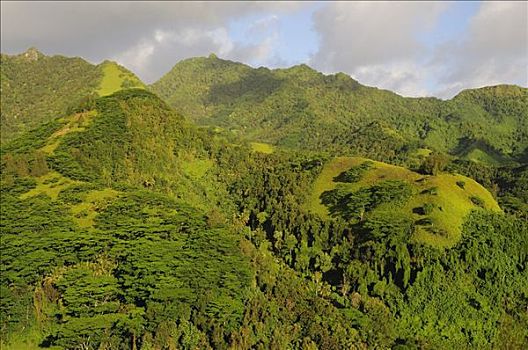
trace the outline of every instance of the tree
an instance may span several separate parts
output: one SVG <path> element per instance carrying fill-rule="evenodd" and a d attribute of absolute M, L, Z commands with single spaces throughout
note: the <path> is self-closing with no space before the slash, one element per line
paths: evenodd
<path fill-rule="evenodd" d="M 447 155 L 440 153 L 431 153 L 425 160 L 421 168 L 422 172 L 426 174 L 435 175 L 444 170 L 449 163 L 449 158 Z"/>
<path fill-rule="evenodd" d="M 38 151 L 36 152 L 35 153 L 34 160 L 32 161 L 30 169 L 30 173 L 32 176 L 39 177 L 48 173 L 49 169 L 46 160 L 45 155 L 42 151 Z"/>

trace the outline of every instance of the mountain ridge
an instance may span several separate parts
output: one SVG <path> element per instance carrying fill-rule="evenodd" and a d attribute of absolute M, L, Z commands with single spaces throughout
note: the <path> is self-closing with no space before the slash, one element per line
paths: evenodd
<path fill-rule="evenodd" d="M 196 56 L 182 59 L 175 63 L 170 69 L 154 82 L 149 85 L 153 85 L 160 80 L 179 64 L 187 62 L 204 62 L 216 60 L 218 61 L 222 61 L 227 64 L 243 65 L 244 66 L 251 69 L 263 69 L 271 71 L 291 71 L 299 69 L 306 70 L 326 76 L 344 76 L 351 79 L 358 84 L 364 87 L 390 92 L 401 97 L 409 99 L 435 99 L 445 101 L 453 100 L 457 96 L 467 91 L 484 90 L 490 89 L 492 90 L 505 88 L 506 89 L 528 89 L 528 86 L 524 87 L 516 84 L 500 83 L 492 85 L 484 85 L 462 89 L 452 96 L 454 97 L 444 99 L 434 95 L 426 96 L 406 96 L 393 91 L 392 90 L 363 84 L 349 74 L 342 72 L 329 73 L 327 74 L 321 72 L 312 67 L 307 63 L 301 63 L 292 65 L 287 67 L 271 68 L 263 66 L 254 67 L 243 62 L 220 58 L 216 53 L 212 53 L 206 56 Z"/>
<path fill-rule="evenodd" d="M 93 65 L 81 58 L 70 58 L 60 55 L 46 56 L 33 47 L 18 55 L 2 55 L 2 142 L 63 112 L 67 107 L 92 94 L 105 95 L 126 87 L 147 88 L 156 93 L 187 118 L 200 125 L 225 128 L 256 142 L 264 142 L 286 147 L 326 150 L 334 153 L 367 152 L 359 145 L 355 145 L 351 135 L 361 138 L 372 123 L 387 132 L 388 139 L 373 148 L 385 147 L 383 143 L 400 144 L 400 153 L 405 148 L 427 148 L 459 156 L 477 159 L 462 148 L 467 144 L 484 145 L 477 152 L 481 161 L 493 158 L 501 162 L 522 161 L 528 149 L 528 136 L 524 130 L 528 129 L 528 89 L 518 86 L 505 84 L 473 89 L 465 89 L 449 100 L 442 100 L 435 97 L 403 97 L 391 91 L 363 85 L 344 73 L 325 75 L 303 63 L 287 68 L 269 69 L 265 67 L 254 68 L 245 64 L 219 58 L 213 54 L 206 57 L 195 57 L 182 60 L 156 82 L 148 86 L 144 85 L 137 76 L 118 64 L 107 60 L 97 65 Z M 40 86 L 41 96 L 31 96 L 36 93 L 25 83 L 31 79 Z M 13 77 L 13 70 L 28 71 L 19 77 Z M 379 157 L 379 151 L 361 154 L 368 157 Z M 65 77 L 69 83 L 64 86 L 57 82 Z M 71 73 L 74 66 L 80 66 L 81 72 Z M 475 122 L 486 127 L 474 128 Z M 395 155 L 380 160 L 394 160 Z M 52 73 L 42 76 L 42 70 Z M 51 100 L 48 96 L 58 96 Z"/>
<path fill-rule="evenodd" d="M 2 54 L 0 59 L 2 107 L 1 115 L 2 143 L 19 135 L 24 131 L 35 127 L 56 117 L 67 114 L 67 108 L 72 108 L 82 100 L 88 98 L 92 95 L 109 94 L 120 88 L 124 82 L 126 87 L 144 87 L 143 83 L 131 72 L 114 62 L 108 61 L 95 65 L 80 57 L 69 57 L 61 55 L 46 56 L 35 48 L 31 48 L 21 54 L 13 55 Z"/>
<path fill-rule="evenodd" d="M 438 151 L 456 154 L 461 139 L 479 140 L 513 160 L 520 158 L 528 144 L 528 116 L 528 89 L 513 85 L 499 85 L 490 87 L 464 90 L 450 100 L 443 100 L 433 97 L 414 98 L 403 97 L 391 91 L 365 86 L 343 73 L 325 75 L 305 65 L 299 65 L 284 69 L 253 68 L 241 63 L 220 59 L 215 56 L 186 59 L 179 62 L 158 81 L 150 85 L 150 89 L 196 123 L 229 129 L 255 140 L 288 147 L 308 147 L 320 150 L 337 148 L 335 152 L 359 151 L 356 146 L 350 146 L 349 136 L 372 123 L 380 123 L 394 135 L 400 135 L 406 142 L 405 147 L 431 148 Z M 474 127 L 475 122 L 487 127 L 478 129 Z M 371 157 L 376 155 L 364 154 Z"/>

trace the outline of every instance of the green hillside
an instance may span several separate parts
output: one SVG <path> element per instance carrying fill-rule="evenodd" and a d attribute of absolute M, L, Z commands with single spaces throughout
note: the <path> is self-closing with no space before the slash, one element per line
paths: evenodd
<path fill-rule="evenodd" d="M 144 84 L 132 73 L 125 68 L 111 61 L 105 61 L 97 67 L 102 71 L 103 75 L 98 87 L 97 92 L 99 96 L 106 96 L 122 89 L 133 88 L 145 88 Z"/>
<path fill-rule="evenodd" d="M 353 221 L 364 221 L 370 216 L 376 216 L 388 211 L 394 216 L 404 217 L 414 222 L 413 240 L 442 247 L 452 246 L 460 240 L 463 223 L 472 210 L 486 209 L 500 212 L 500 208 L 491 194 L 483 187 L 473 180 L 462 175 L 452 174 L 422 175 L 401 167 L 362 158 L 354 158 L 340 157 L 327 163 L 316 180 L 307 207 L 314 212 L 324 217 L 337 215 Z M 383 195 L 387 198 L 381 200 L 372 197 L 380 196 L 382 188 L 387 192 Z"/>
<path fill-rule="evenodd" d="M 369 348 L 439 349 L 450 348 L 506 348 L 521 349 L 528 343 L 527 320 L 524 310 L 526 275 L 528 226 L 521 216 L 502 213 L 491 193 L 470 178 L 440 172 L 435 175 L 423 175 L 401 167 L 357 157 L 329 158 L 300 151 L 296 156 L 279 150 L 271 154 L 259 156 L 259 161 L 250 165 L 249 174 L 235 184 L 240 209 L 249 213 L 249 224 L 254 231 L 252 241 L 259 245 L 266 245 L 276 258 L 319 285 L 314 291 L 320 298 L 332 300 L 347 317 L 347 324 L 352 324 Z M 506 295 L 514 295 L 515 306 L 498 306 Z M 517 186 L 515 198 L 527 190 Z M 503 279 L 491 278 L 503 270 Z M 524 183 L 519 175 L 516 186 Z M 321 345 L 326 350 L 334 347 Z"/>
<path fill-rule="evenodd" d="M 77 105 L 83 100 L 94 94 L 106 95 L 123 88 L 140 87 L 144 86 L 134 74 L 113 62 L 107 61 L 97 66 L 77 57 L 73 58 L 58 55 L 54 56 L 47 56 L 32 48 L 19 55 L 1 55 L 0 65 L 1 77 L 1 139 L 2 143 L 45 122 L 66 114 L 68 109 Z"/>
<path fill-rule="evenodd" d="M 505 85 L 465 91 L 450 101 L 403 98 L 390 92 L 364 86 L 342 74 L 326 76 L 304 65 L 279 70 L 257 69 L 213 57 L 184 60 L 148 91 L 127 69 L 107 61 L 95 67 L 79 59 L 45 56 L 33 50 L 18 56 L 2 56 L 2 121 L 18 108 L 35 114 L 15 123 L 0 147 L 0 245 L 0 348 L 5 349 L 191 349 L 524 349 L 528 347 L 528 273 L 528 169 L 526 160 L 526 89 Z M 64 84 L 71 90 L 53 96 L 54 84 Z M 23 85 L 27 73 L 34 77 L 32 86 Z"/>
<path fill-rule="evenodd" d="M 237 213 L 233 197 L 228 190 L 228 184 L 241 180 L 253 151 L 249 145 L 236 145 L 227 136 L 194 127 L 153 94 L 141 89 L 130 89 L 84 102 L 72 110 L 72 114 L 49 122 L 2 147 L 2 291 L 1 295 L 2 329 L 1 348 L 12 349 L 50 347 L 62 350 L 85 345 L 115 349 L 131 346 L 158 348 L 168 346 L 209 349 L 225 348 L 226 341 L 268 348 L 279 324 L 290 327 L 278 344 L 302 344 L 309 341 L 295 329 L 300 323 L 305 330 L 317 315 L 325 315 L 320 325 L 334 344 L 362 343 L 352 326 L 339 326 L 336 335 L 330 335 L 330 327 L 345 323 L 345 317 L 327 300 L 317 300 L 312 291 L 314 284 L 254 245 L 243 213 Z M 290 308 L 292 313 L 268 314 L 266 325 L 254 331 L 253 326 L 266 310 Z M 293 306 L 283 299 L 264 292 L 272 282 L 290 299 L 300 303 Z"/>
<path fill-rule="evenodd" d="M 456 154 L 464 151 L 459 143 L 468 140 L 483 143 L 491 152 L 500 154 L 500 162 L 506 163 L 519 158 L 528 146 L 528 89 L 515 86 L 500 86 L 465 91 L 450 101 L 443 101 L 433 98 L 405 98 L 388 91 L 364 86 L 344 74 L 324 75 L 304 65 L 283 69 L 252 68 L 243 64 L 220 59 L 213 55 L 207 58 L 192 58 L 179 63 L 150 88 L 175 108 L 199 124 L 218 126 L 235 131 L 253 140 L 258 140 L 282 146 L 332 152 L 337 155 L 345 153 L 360 154 L 382 160 L 396 159 L 411 149 L 426 148 Z"/>

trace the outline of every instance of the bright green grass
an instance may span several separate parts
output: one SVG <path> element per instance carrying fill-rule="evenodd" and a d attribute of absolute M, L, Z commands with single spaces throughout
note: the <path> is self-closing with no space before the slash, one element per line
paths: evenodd
<path fill-rule="evenodd" d="M 204 177 L 208 170 L 212 168 L 214 164 L 210 159 L 191 159 L 185 161 L 181 163 L 182 169 L 184 173 L 194 179 L 198 179 Z"/>
<path fill-rule="evenodd" d="M 0 342 L 0 350 L 35 350 L 42 349 L 42 347 L 39 347 L 39 343 L 42 341 L 43 333 L 34 326 L 29 329 L 27 329 L 20 333 L 17 333 L 16 339 L 11 339 L 6 343 Z M 59 350 L 63 348 L 56 346 L 52 346 L 46 349 L 53 350 Z"/>
<path fill-rule="evenodd" d="M 403 139 L 402 135 L 395 129 L 389 127 L 383 126 L 382 128 L 383 132 L 387 135 L 392 136 L 396 138 Z"/>
<path fill-rule="evenodd" d="M 446 247 L 452 246 L 460 239 L 462 226 L 466 216 L 474 209 L 480 208 L 471 201 L 472 196 L 480 198 L 485 209 L 497 211 L 501 210 L 489 191 L 473 180 L 462 175 L 442 174 L 435 176 L 424 176 L 401 167 L 375 161 L 371 161 L 373 165 L 358 182 L 343 185 L 353 192 L 365 187 L 371 186 L 379 182 L 389 180 L 400 180 L 412 185 L 413 195 L 405 204 L 395 207 L 389 205 L 382 205 L 375 209 L 371 213 L 389 210 L 393 213 L 406 216 L 417 221 L 428 217 L 432 222 L 432 226 L 417 225 L 414 237 L 417 241 L 427 243 L 435 246 Z M 332 179 L 342 172 L 369 160 L 364 158 L 338 157 L 327 163 L 314 183 L 312 192 L 306 205 L 307 209 L 325 218 L 329 217 L 328 209 L 321 202 L 320 196 L 324 192 L 334 189 L 338 184 Z M 428 202 L 435 206 L 429 215 L 420 215 L 413 212 L 415 208 L 423 207 Z M 422 191 L 437 187 L 437 195 L 422 193 Z M 465 184 L 463 189 L 456 184 L 462 180 Z"/>
<path fill-rule="evenodd" d="M 416 157 L 425 157 L 429 156 L 432 152 L 430 149 L 424 148 L 419 148 L 415 150 L 412 155 Z"/>
<path fill-rule="evenodd" d="M 348 169 L 362 163 L 358 158 L 338 157 L 325 164 L 324 168 L 313 184 L 313 189 L 306 204 L 306 208 L 311 211 L 318 214 L 325 219 L 329 217 L 328 211 L 325 205 L 321 203 L 320 197 L 323 192 L 332 190 L 336 187 L 337 183 L 333 182 L 333 178 Z"/>
<path fill-rule="evenodd" d="M 274 148 L 272 145 L 265 143 L 252 142 L 251 145 L 253 151 L 266 154 L 270 154 L 274 152 Z"/>
<path fill-rule="evenodd" d="M 73 216 L 74 216 L 74 220 L 79 226 L 84 228 L 93 227 L 95 217 L 97 216 L 97 209 L 106 206 L 109 201 L 113 199 L 117 196 L 119 192 L 109 188 L 101 190 L 97 190 L 88 192 L 83 199 L 83 202 L 72 206 L 70 210 Z"/>
<path fill-rule="evenodd" d="M 57 198 L 60 192 L 73 184 L 80 183 L 79 181 L 75 181 L 67 178 L 61 175 L 60 173 L 52 171 L 40 177 L 36 177 L 37 186 L 29 191 L 20 195 L 20 199 L 24 200 L 30 197 L 37 196 L 41 194 L 45 194 L 54 200 Z"/>
<path fill-rule="evenodd" d="M 485 210 L 501 211 L 499 206 L 489 191 L 473 180 L 461 175 L 441 174 L 436 176 L 427 176 L 416 188 L 419 192 L 413 196 L 403 208 L 408 213 L 412 213 L 413 208 L 421 207 L 426 203 L 433 203 L 436 207 L 432 213 L 426 216 L 432 220 L 434 229 L 444 231 L 445 235 L 435 234 L 422 226 L 418 226 L 415 235 L 415 240 L 437 246 L 450 247 L 458 242 L 461 236 L 462 230 L 462 226 L 467 215 L 474 209 L 480 208 L 472 202 L 470 198 L 474 196 L 483 200 Z M 435 195 L 425 194 L 418 194 L 422 191 L 433 187 L 437 187 L 439 192 Z M 424 217 L 413 213 L 412 216 L 416 221 Z M 464 188 L 458 186 L 456 181 L 462 181 L 465 183 Z"/>
<path fill-rule="evenodd" d="M 48 155 L 52 155 L 59 145 L 60 144 L 60 140 L 59 139 L 55 139 L 49 142 L 44 146 L 40 149 L 43 152 Z"/>
<path fill-rule="evenodd" d="M 129 88 L 133 87 L 144 88 L 144 84 L 134 75 L 114 62 L 107 61 L 101 64 L 101 68 L 103 72 L 103 77 L 97 92 L 100 96 L 106 96 L 111 94 L 124 88 Z M 124 87 L 125 80 L 129 80 L 129 85 Z"/>
<path fill-rule="evenodd" d="M 501 165 L 505 161 L 502 159 L 494 156 L 478 148 L 474 148 L 464 157 L 467 158 L 467 159 L 478 163 L 482 163 L 492 165 Z"/>

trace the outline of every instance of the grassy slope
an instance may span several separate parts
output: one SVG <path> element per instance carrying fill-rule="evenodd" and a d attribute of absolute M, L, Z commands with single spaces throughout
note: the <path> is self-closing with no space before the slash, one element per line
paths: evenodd
<path fill-rule="evenodd" d="M 26 54 L 16 55 L 1 55 L 1 85 L 2 103 L 1 114 L 2 142 L 8 141 L 24 132 L 52 119 L 65 114 L 66 109 L 94 91 L 97 87 L 98 83 L 102 76 L 101 72 L 93 65 L 80 58 L 73 58 L 61 56 L 46 56 L 34 50 L 35 57 L 29 58 Z"/>
<path fill-rule="evenodd" d="M 251 145 L 253 151 L 266 154 L 272 154 L 274 151 L 274 147 L 271 145 L 266 143 L 252 142 Z"/>
<path fill-rule="evenodd" d="M 353 192 L 386 180 L 401 180 L 411 185 L 413 189 L 413 196 L 403 206 L 395 207 L 388 205 L 383 205 L 371 212 L 388 211 L 412 218 L 415 222 L 427 217 L 433 222 L 432 227 L 445 232 L 445 234 L 433 234 L 425 226 L 417 225 L 414 238 L 418 241 L 444 247 L 454 245 L 460 238 L 462 225 L 469 211 L 480 208 L 472 202 L 471 197 L 477 197 L 482 199 L 484 208 L 495 211 L 501 210 L 494 198 L 486 189 L 473 180 L 462 175 L 442 174 L 435 176 L 425 176 L 400 167 L 380 162 L 373 162 L 374 166 L 358 182 L 345 185 Z M 322 193 L 336 188 L 338 183 L 333 180 L 336 176 L 354 166 L 362 164 L 368 159 L 356 157 L 338 157 L 327 163 L 319 176 L 314 183 L 312 192 L 309 197 L 307 208 L 323 217 L 329 217 L 327 208 L 321 203 L 320 197 Z M 420 207 L 429 202 L 435 206 L 432 212 L 426 216 L 414 213 L 413 209 Z M 423 191 L 437 187 L 437 194 L 428 194 Z M 456 184 L 461 181 L 465 183 L 464 189 Z"/>
<path fill-rule="evenodd" d="M 43 123 L 67 114 L 67 110 L 87 97 L 95 93 L 101 96 L 109 95 L 121 89 L 136 87 L 141 88 L 145 87 L 139 78 L 125 68 L 114 62 L 106 61 L 99 65 L 94 65 L 78 57 L 52 56 L 47 56 L 34 49 L 18 55 L 1 55 L 0 66 L 2 103 L 1 114 L 1 139 L 3 143 Z"/>
<path fill-rule="evenodd" d="M 74 221 L 81 227 L 86 228 L 92 227 L 99 208 L 109 200 L 115 198 L 118 192 L 109 188 L 105 188 L 100 190 L 94 190 L 86 193 L 81 202 L 71 206 L 70 211 Z M 81 132 L 85 131 L 93 119 L 97 115 L 97 111 L 87 111 L 89 112 L 78 113 L 61 119 L 63 126 L 52 134 L 46 141 L 44 146 L 39 149 L 48 156 L 52 156 L 64 137 L 70 133 Z M 37 178 L 37 186 L 27 192 L 20 195 L 20 199 L 26 199 L 33 196 L 44 194 L 55 200 L 59 197 L 60 192 L 74 185 L 84 184 L 83 182 L 69 179 L 57 172 L 53 171 Z"/>
<path fill-rule="evenodd" d="M 74 114 L 63 118 L 60 118 L 60 122 L 64 123 L 63 127 L 56 131 L 49 137 L 48 137 L 44 146 L 39 149 L 47 155 L 52 155 L 56 149 L 59 145 L 61 140 L 64 135 L 71 133 L 84 131 L 89 126 L 92 119 L 97 115 L 96 111 L 90 111 L 86 112 Z"/>
<path fill-rule="evenodd" d="M 106 61 L 100 65 L 100 69 L 101 69 L 103 73 L 103 77 L 98 88 L 97 93 L 101 96 L 106 96 L 111 94 L 124 88 L 130 88 L 135 87 L 140 88 L 144 88 L 144 84 L 132 73 L 114 62 Z"/>
<path fill-rule="evenodd" d="M 87 192 L 83 197 L 83 201 L 75 205 L 72 205 L 70 210 L 72 215 L 74 216 L 74 220 L 81 228 L 89 228 L 94 226 L 94 220 L 97 215 L 97 212 L 118 196 L 119 192 L 110 188 L 106 188 L 101 190 L 95 190 Z"/>

